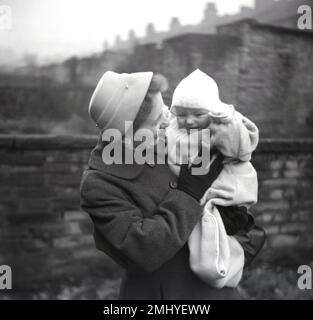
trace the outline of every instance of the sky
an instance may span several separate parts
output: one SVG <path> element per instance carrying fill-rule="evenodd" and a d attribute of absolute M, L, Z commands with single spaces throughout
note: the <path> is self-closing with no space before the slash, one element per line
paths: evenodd
<path fill-rule="evenodd" d="M 16 55 L 35 54 L 42 58 L 60 57 L 74 55 L 82 55 L 101 51 L 106 40 L 112 45 L 117 34 L 121 35 L 122 39 L 126 38 L 129 30 L 134 28 L 136 35 L 140 36 L 144 34 L 147 23 L 153 22 L 157 30 L 167 30 L 171 18 L 175 16 L 179 18 L 182 24 L 195 24 L 201 21 L 204 9 L 208 0 L 0 0 L 0 5 L 7 5 L 11 9 L 12 27 L 8 30 L 0 30 L 0 65 L 3 59 L 13 59 Z M 210 0 L 215 3 L 220 14 L 229 14 L 237 12 L 241 5 L 253 6 L 255 0 Z"/>

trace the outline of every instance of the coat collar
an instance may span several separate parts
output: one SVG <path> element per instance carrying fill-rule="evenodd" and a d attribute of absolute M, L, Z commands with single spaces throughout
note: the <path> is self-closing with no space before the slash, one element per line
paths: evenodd
<path fill-rule="evenodd" d="M 140 173 L 144 167 L 144 165 L 140 165 L 135 163 L 133 164 L 115 164 L 109 165 L 104 163 L 102 159 L 102 152 L 104 145 L 102 141 L 101 135 L 100 133 L 96 147 L 92 151 L 88 163 L 88 165 L 91 169 L 98 170 L 105 173 L 125 179 L 133 179 L 137 177 Z"/>

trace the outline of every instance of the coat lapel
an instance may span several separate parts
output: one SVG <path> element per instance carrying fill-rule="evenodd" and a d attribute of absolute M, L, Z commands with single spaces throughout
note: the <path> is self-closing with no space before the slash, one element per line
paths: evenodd
<path fill-rule="evenodd" d="M 104 163 L 102 159 L 102 152 L 104 145 L 101 139 L 101 135 L 99 135 L 98 142 L 96 146 L 92 151 L 88 162 L 88 166 L 92 169 L 98 170 L 109 174 L 115 176 L 126 179 L 133 179 L 138 176 L 143 169 L 144 165 L 140 165 L 134 162 L 133 164 L 113 164 L 109 165 Z"/>

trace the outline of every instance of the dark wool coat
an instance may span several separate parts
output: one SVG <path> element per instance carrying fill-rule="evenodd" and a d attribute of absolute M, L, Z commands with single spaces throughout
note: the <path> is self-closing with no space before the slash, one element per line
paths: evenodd
<path fill-rule="evenodd" d="M 107 254 L 125 269 L 125 274 L 122 280 L 119 299 L 126 299 L 240 299 L 237 289 L 225 288 L 221 289 L 211 288 L 194 274 L 189 267 L 189 252 L 187 240 L 194 227 L 199 219 L 202 209 L 197 201 L 192 197 L 177 189 L 177 178 L 171 171 L 167 165 L 140 165 L 136 164 L 130 165 L 105 165 L 101 158 L 101 150 L 102 146 L 100 138 L 98 144 L 91 154 L 88 167 L 83 174 L 81 185 L 81 206 L 90 216 L 94 225 L 94 236 L 96 247 Z"/>

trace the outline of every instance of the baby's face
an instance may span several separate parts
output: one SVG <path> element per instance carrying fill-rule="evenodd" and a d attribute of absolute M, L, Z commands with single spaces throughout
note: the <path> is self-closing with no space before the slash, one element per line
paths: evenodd
<path fill-rule="evenodd" d="M 200 108 L 190 108 L 178 106 L 175 106 L 174 111 L 175 112 L 173 112 L 176 117 L 179 129 L 180 128 L 184 128 L 188 130 L 193 129 L 203 129 L 208 128 L 211 122 L 211 118 L 209 115 L 207 110 Z"/>

